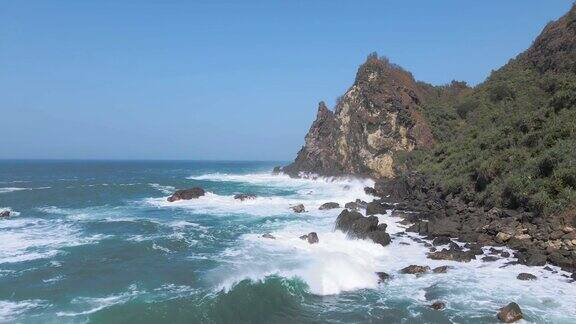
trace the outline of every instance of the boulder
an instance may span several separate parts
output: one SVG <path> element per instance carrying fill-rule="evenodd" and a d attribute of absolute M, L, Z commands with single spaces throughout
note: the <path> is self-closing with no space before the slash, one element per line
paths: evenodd
<path fill-rule="evenodd" d="M 521 310 L 518 304 L 511 302 L 506 306 L 500 309 L 497 315 L 498 319 L 502 322 L 507 323 L 511 323 L 519 320 L 523 318 L 523 315 Z"/>
<path fill-rule="evenodd" d="M 10 210 L 2 210 L 4 211 L 0 211 L 0 216 L 1 218 L 5 217 L 9 217 L 11 214 Z"/>
<path fill-rule="evenodd" d="M 329 202 L 322 204 L 319 208 L 319 210 L 327 210 L 331 209 L 340 208 L 340 205 L 338 203 L 334 202 Z"/>
<path fill-rule="evenodd" d="M 493 256 L 485 256 L 480 259 L 484 262 L 493 262 L 499 259 L 497 258 L 499 257 Z"/>
<path fill-rule="evenodd" d="M 234 195 L 234 199 L 242 201 L 250 199 L 255 199 L 257 196 L 255 194 L 247 193 L 245 194 L 238 194 Z"/>
<path fill-rule="evenodd" d="M 310 232 L 309 234 L 300 236 L 300 239 L 305 240 L 310 244 L 314 244 L 319 242 L 319 240 L 318 236 L 316 232 Z"/>
<path fill-rule="evenodd" d="M 408 274 L 422 274 L 428 272 L 430 269 L 430 267 L 428 266 L 410 265 L 400 270 L 401 273 Z"/>
<path fill-rule="evenodd" d="M 385 214 L 386 214 L 387 210 L 392 208 L 393 206 L 376 200 L 367 204 L 366 211 L 366 215 Z"/>
<path fill-rule="evenodd" d="M 531 280 L 535 280 L 538 278 L 534 275 L 529 273 L 520 273 L 517 277 L 518 280 L 525 280 L 523 281 Z"/>
<path fill-rule="evenodd" d="M 378 218 L 374 216 L 365 217 L 357 211 L 352 211 L 344 209 L 337 218 L 335 227 L 336 229 L 348 234 L 350 237 L 364 239 L 369 238 L 374 242 L 383 246 L 388 245 L 392 240 L 386 230 L 387 225 L 383 223 L 378 225 Z"/>
<path fill-rule="evenodd" d="M 427 257 L 434 260 L 445 260 L 463 262 L 469 262 L 477 257 L 472 250 L 465 251 L 454 249 L 443 249 L 440 251 L 432 252 L 427 254 Z"/>
<path fill-rule="evenodd" d="M 378 193 L 375 188 L 369 187 L 364 187 L 364 192 L 369 195 L 376 196 L 378 195 Z"/>
<path fill-rule="evenodd" d="M 261 236 L 263 238 L 271 239 L 275 239 L 277 238 L 272 235 L 273 234 L 268 233 L 266 233 Z"/>
<path fill-rule="evenodd" d="M 390 275 L 384 272 L 376 272 L 376 276 L 377 275 L 379 279 L 379 283 L 382 283 L 390 279 L 391 277 Z"/>
<path fill-rule="evenodd" d="M 434 239 L 432 242 L 433 245 L 436 246 L 448 244 L 452 243 L 450 237 L 446 236 L 439 236 L 435 238 Z"/>
<path fill-rule="evenodd" d="M 306 207 L 302 204 L 299 204 L 297 205 L 289 207 L 295 212 L 298 213 L 302 213 L 306 211 L 305 208 Z"/>
<path fill-rule="evenodd" d="M 445 303 L 440 301 L 437 301 L 430 305 L 429 306 L 429 307 L 435 310 L 441 310 L 445 308 Z"/>
<path fill-rule="evenodd" d="M 432 271 L 435 273 L 446 273 L 449 268 L 449 266 L 443 265 L 445 266 L 440 266 L 433 269 Z"/>
<path fill-rule="evenodd" d="M 356 201 L 346 203 L 344 207 L 348 209 L 355 210 L 362 209 L 366 209 L 368 203 L 359 199 L 356 199 Z"/>
<path fill-rule="evenodd" d="M 205 195 L 205 190 L 201 188 L 197 187 L 195 187 L 190 189 L 185 189 L 176 191 L 173 195 L 167 198 L 168 203 L 169 202 L 173 202 L 181 200 L 186 200 L 195 199 Z"/>

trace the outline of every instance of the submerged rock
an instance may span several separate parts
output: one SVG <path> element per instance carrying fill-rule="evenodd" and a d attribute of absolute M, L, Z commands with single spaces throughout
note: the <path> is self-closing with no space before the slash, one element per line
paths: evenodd
<path fill-rule="evenodd" d="M 432 271 L 435 273 L 446 273 L 447 271 L 450 267 L 445 265 L 444 266 L 440 266 L 433 269 Z"/>
<path fill-rule="evenodd" d="M 430 269 L 430 267 L 428 266 L 410 265 L 400 270 L 401 273 L 408 274 L 422 274 L 428 272 Z"/>
<path fill-rule="evenodd" d="M 247 193 L 245 194 L 238 194 L 234 195 L 234 199 L 242 201 L 249 199 L 255 199 L 257 196 L 255 194 Z"/>
<path fill-rule="evenodd" d="M 382 283 L 390 279 L 391 277 L 390 275 L 384 272 L 376 272 L 376 276 L 377 275 L 379 279 L 379 283 Z"/>
<path fill-rule="evenodd" d="M 300 239 L 305 240 L 307 240 L 308 243 L 313 244 L 320 242 L 318 236 L 316 232 L 310 232 L 309 234 L 300 236 Z"/>
<path fill-rule="evenodd" d="M 493 262 L 499 259 L 497 258 L 499 257 L 491 256 L 485 256 L 480 259 L 484 262 Z"/>
<path fill-rule="evenodd" d="M 277 175 L 281 173 L 282 172 L 282 168 L 279 166 L 275 166 L 273 169 L 272 173 L 273 175 Z"/>
<path fill-rule="evenodd" d="M 12 213 L 8 210 L 2 210 L 4 211 L 0 211 L 0 217 L 9 217 L 11 214 Z"/>
<path fill-rule="evenodd" d="M 266 233 L 262 235 L 262 238 L 272 239 L 276 239 L 276 237 L 269 233 Z"/>
<path fill-rule="evenodd" d="M 430 305 L 429 306 L 429 307 L 435 310 L 441 310 L 445 308 L 445 303 L 440 301 L 437 301 Z"/>
<path fill-rule="evenodd" d="M 167 201 L 172 202 L 180 200 L 186 200 L 195 199 L 205 195 L 205 190 L 201 188 L 197 187 L 193 187 L 195 188 L 179 190 L 175 192 L 172 196 L 168 197 Z"/>
<path fill-rule="evenodd" d="M 523 281 L 531 280 L 535 280 L 538 278 L 534 275 L 529 273 L 520 273 L 517 277 L 518 280 L 525 280 Z"/>
<path fill-rule="evenodd" d="M 291 209 L 295 212 L 298 213 L 302 213 L 306 211 L 305 208 L 306 207 L 302 204 L 297 204 L 299 205 L 291 206 L 290 209 Z"/>
<path fill-rule="evenodd" d="M 519 305 L 514 302 L 511 302 L 506 306 L 500 309 L 497 315 L 498 319 L 503 322 L 506 323 L 511 323 L 519 320 L 523 318 L 523 315 Z"/>
<path fill-rule="evenodd" d="M 452 243 L 450 237 L 446 236 L 439 236 L 435 238 L 434 239 L 432 242 L 433 245 L 436 246 L 448 244 Z"/>
<path fill-rule="evenodd" d="M 319 210 L 327 210 L 331 209 L 340 208 L 340 205 L 338 203 L 334 202 L 329 202 L 322 204 L 319 208 Z"/>

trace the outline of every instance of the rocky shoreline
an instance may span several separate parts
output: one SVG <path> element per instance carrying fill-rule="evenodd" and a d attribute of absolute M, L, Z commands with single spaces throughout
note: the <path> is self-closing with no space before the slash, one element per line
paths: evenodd
<path fill-rule="evenodd" d="M 451 259 L 465 261 L 473 258 L 482 246 L 507 246 L 515 251 L 514 255 L 518 263 L 533 266 L 544 266 L 548 263 L 555 265 L 568 272 L 573 272 L 572 279 L 576 280 L 576 229 L 562 218 L 542 218 L 529 211 L 493 208 L 478 206 L 471 202 L 467 203 L 459 198 L 451 195 L 443 196 L 441 190 L 417 174 L 409 174 L 395 179 L 377 181 L 374 188 L 365 188 L 366 192 L 376 197 L 373 202 L 385 206 L 393 205 L 393 215 L 403 217 L 407 223 L 412 223 L 408 231 L 415 232 L 432 240 L 448 240 L 453 239 L 467 243 L 468 251 L 457 250 L 454 246 L 444 251 L 431 251 L 430 257 L 437 259 Z"/>

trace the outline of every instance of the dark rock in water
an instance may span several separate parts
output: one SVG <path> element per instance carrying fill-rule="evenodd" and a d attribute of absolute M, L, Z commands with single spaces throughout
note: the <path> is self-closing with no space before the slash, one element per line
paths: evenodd
<path fill-rule="evenodd" d="M 432 270 L 435 273 L 446 273 L 447 271 L 450 267 L 445 265 L 446 266 L 441 266 L 437 267 Z"/>
<path fill-rule="evenodd" d="M 262 238 L 272 239 L 276 239 L 276 237 L 275 237 L 269 233 L 266 233 L 262 235 Z"/>
<path fill-rule="evenodd" d="M 374 188 L 370 187 L 365 187 L 364 190 L 365 193 L 369 195 L 376 196 L 378 195 L 378 193 Z"/>
<path fill-rule="evenodd" d="M 8 210 L 3 210 L 5 211 L 0 211 L 0 217 L 9 217 L 11 214 L 12 213 Z"/>
<path fill-rule="evenodd" d="M 571 278 L 576 281 L 576 272 L 574 272 L 573 274 L 572 272 Z"/>
<path fill-rule="evenodd" d="M 360 213 L 356 211 L 350 211 L 345 209 L 341 212 L 337 218 L 335 228 L 342 231 L 342 232 L 347 233 L 350 231 L 354 223 L 359 219 L 363 218 L 364 216 Z"/>
<path fill-rule="evenodd" d="M 391 240 L 390 235 L 384 231 L 377 230 L 372 232 L 368 233 L 368 238 L 369 238 L 375 243 L 379 244 L 383 246 L 390 244 Z"/>
<path fill-rule="evenodd" d="M 167 199 L 168 202 L 172 202 L 180 200 L 186 200 L 195 199 L 205 195 L 205 190 L 201 188 L 197 187 L 193 187 L 195 188 L 179 190 L 177 191 L 171 196 Z"/>
<path fill-rule="evenodd" d="M 353 210 L 364 209 L 366 209 L 368 203 L 359 199 L 355 199 L 357 200 L 353 202 L 349 202 L 345 204 L 345 208 Z"/>
<path fill-rule="evenodd" d="M 374 216 L 365 217 L 357 211 L 352 211 L 344 209 L 337 218 L 335 228 L 347 234 L 351 237 L 364 239 L 369 238 L 373 241 L 384 246 L 389 244 L 391 241 L 389 234 L 385 232 L 386 228 L 386 224 L 378 224 L 378 218 Z"/>
<path fill-rule="evenodd" d="M 439 236 L 435 238 L 434 239 L 432 242 L 433 245 L 436 246 L 448 244 L 452 243 L 450 237 L 446 236 Z"/>
<path fill-rule="evenodd" d="M 430 269 L 430 267 L 428 266 L 411 265 L 409 266 L 404 268 L 400 270 L 401 273 L 408 274 L 422 274 L 428 272 Z"/>
<path fill-rule="evenodd" d="M 501 257 L 506 258 L 510 257 L 510 253 L 506 251 L 503 251 L 500 255 Z"/>
<path fill-rule="evenodd" d="M 410 243 L 404 242 L 400 242 L 399 245 L 410 245 Z"/>
<path fill-rule="evenodd" d="M 517 277 L 518 280 L 525 280 L 523 281 L 531 280 L 535 280 L 538 278 L 534 275 L 529 273 L 520 273 Z"/>
<path fill-rule="evenodd" d="M 314 244 L 319 242 L 319 240 L 318 236 L 316 232 L 310 232 L 309 234 L 300 236 L 300 239 L 305 240 L 307 240 L 309 244 Z"/>
<path fill-rule="evenodd" d="M 497 258 L 499 257 L 491 256 L 485 256 L 480 259 L 484 262 L 493 262 L 499 259 Z"/>
<path fill-rule="evenodd" d="M 443 249 L 440 251 L 433 252 L 427 254 L 428 258 L 435 260 L 446 260 L 462 262 L 469 262 L 476 258 L 474 252 L 470 251 L 465 251 L 453 249 Z"/>
<path fill-rule="evenodd" d="M 521 310 L 518 304 L 517 304 L 513 302 L 511 303 L 510 303 L 506 306 L 500 309 L 497 315 L 498 319 L 502 322 L 507 323 L 511 323 L 519 320 L 523 318 L 523 315 Z"/>
<path fill-rule="evenodd" d="M 299 204 L 297 205 L 289 207 L 295 212 L 298 213 L 302 213 L 306 211 L 305 208 L 306 207 L 302 204 Z"/>
<path fill-rule="evenodd" d="M 440 301 L 437 301 L 430 305 L 429 306 L 429 307 L 435 310 L 441 310 L 445 308 L 445 303 Z"/>
<path fill-rule="evenodd" d="M 340 208 L 340 205 L 338 203 L 334 202 L 329 202 L 322 204 L 319 208 L 319 210 L 327 210 L 331 209 Z"/>
<path fill-rule="evenodd" d="M 387 210 L 392 208 L 393 206 L 376 200 L 367 204 L 366 211 L 366 215 L 385 214 L 386 214 Z"/>
<path fill-rule="evenodd" d="M 377 275 L 379 279 L 379 283 L 382 283 L 390 279 L 391 277 L 390 275 L 384 272 L 376 272 L 376 276 Z"/>
<path fill-rule="evenodd" d="M 282 172 L 282 168 L 279 166 L 275 166 L 273 169 L 272 173 L 273 175 L 277 175 L 281 173 Z"/>
<path fill-rule="evenodd" d="M 254 194 L 246 193 L 248 194 L 238 194 L 234 196 L 234 200 L 235 199 L 242 201 L 249 199 L 255 199 L 257 196 Z"/>

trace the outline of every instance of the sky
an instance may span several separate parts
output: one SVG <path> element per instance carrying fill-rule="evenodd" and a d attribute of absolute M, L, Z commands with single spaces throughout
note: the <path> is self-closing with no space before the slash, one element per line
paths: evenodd
<path fill-rule="evenodd" d="M 474 85 L 483 81 L 489 74 L 528 47 L 546 24 L 567 12 L 573 0 L 393 1 L 192 1 L 160 0 L 154 1 L 0 0 L 0 159 L 182 159 L 205 160 L 292 160 L 303 143 L 305 135 L 316 114 L 318 101 L 325 100 L 331 107 L 353 82 L 357 68 L 371 52 L 375 51 L 412 72 L 416 79 L 439 85 L 455 79 Z"/>

